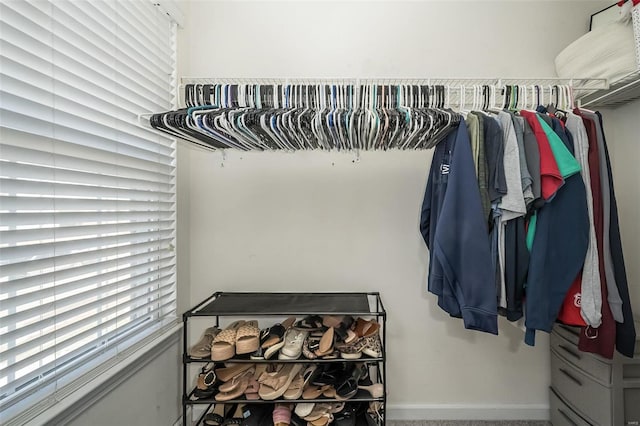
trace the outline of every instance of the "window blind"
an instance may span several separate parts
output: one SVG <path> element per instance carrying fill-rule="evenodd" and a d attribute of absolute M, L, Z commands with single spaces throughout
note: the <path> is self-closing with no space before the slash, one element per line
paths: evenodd
<path fill-rule="evenodd" d="M 57 389 L 64 378 L 96 358 L 142 338 L 175 318 L 175 141 L 137 126 L 137 115 L 170 109 L 175 99 L 175 25 L 152 1 L 11 1 L 0 1 L 0 417 L 25 398 L 52 384 Z"/>

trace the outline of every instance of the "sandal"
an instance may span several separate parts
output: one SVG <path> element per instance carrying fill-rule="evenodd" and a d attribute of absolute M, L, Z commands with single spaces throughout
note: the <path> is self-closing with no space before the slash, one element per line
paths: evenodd
<path fill-rule="evenodd" d="M 366 344 L 366 338 L 360 338 L 350 343 L 340 342 L 335 344 L 335 349 L 340 352 L 340 356 L 344 359 L 351 360 L 358 359 L 362 357 L 362 352 Z"/>
<path fill-rule="evenodd" d="M 220 331 L 218 327 L 210 327 L 205 330 L 202 336 L 198 342 L 191 347 L 188 353 L 189 357 L 196 359 L 210 358 L 211 354 L 211 349 L 212 343 L 214 339 Z"/>
<path fill-rule="evenodd" d="M 260 330 L 258 327 L 258 321 L 253 320 L 245 323 L 237 329 L 235 345 L 236 347 L 235 351 L 237 355 L 251 353 L 257 350 L 260 346 Z"/>
<path fill-rule="evenodd" d="M 254 370 L 253 368 L 250 369 L 246 370 L 232 378 L 230 381 L 227 381 L 219 385 L 218 389 L 221 392 L 229 393 L 232 392 L 240 386 L 246 378 L 247 384 L 243 392 L 244 393 L 248 387 L 249 381 L 253 378 Z"/>
<path fill-rule="evenodd" d="M 211 359 L 214 361 L 223 361 L 232 358 L 235 354 L 235 346 L 237 330 L 246 322 L 241 320 L 233 323 L 216 335 L 212 342 L 211 355 Z"/>
<path fill-rule="evenodd" d="M 324 333 L 318 333 L 317 331 L 311 333 L 305 340 L 303 344 L 302 352 L 305 358 L 310 359 L 314 359 L 318 358 L 314 351 L 318 350 L 320 341 Z"/>
<path fill-rule="evenodd" d="M 266 373 L 262 375 L 259 381 L 260 382 L 259 395 L 263 400 L 273 400 L 278 398 L 284 394 L 293 380 L 294 376 L 301 370 L 302 366 L 301 364 L 285 364 L 279 371 L 272 373 Z"/>
<path fill-rule="evenodd" d="M 254 364 L 246 363 L 237 363 L 239 364 L 234 364 L 227 367 L 222 367 L 215 370 L 215 371 L 219 380 L 223 382 L 227 382 L 232 379 L 236 376 L 243 372 L 252 368 L 256 368 Z"/>
<path fill-rule="evenodd" d="M 254 378 L 250 378 L 249 381 L 247 388 L 245 390 L 245 396 L 247 400 L 259 400 L 260 398 L 258 392 L 259 388 L 259 384 L 257 380 Z"/>
<path fill-rule="evenodd" d="M 298 330 L 309 331 L 321 330 L 323 327 L 323 320 L 320 316 L 316 315 L 310 315 L 295 323 L 293 327 Z"/>
<path fill-rule="evenodd" d="M 309 415 L 312 411 L 315 405 L 314 403 L 297 403 L 294 411 L 296 415 L 297 415 L 301 418 L 303 418 Z"/>
<path fill-rule="evenodd" d="M 221 426 L 234 425 L 240 425 L 244 419 L 244 404 L 234 404 L 235 410 L 231 410 L 233 413 L 232 417 L 226 417 L 224 421 Z"/>
<path fill-rule="evenodd" d="M 277 323 L 268 329 L 265 329 L 260 332 L 260 345 L 264 350 L 282 341 L 285 333 L 292 325 L 295 321 L 295 317 L 290 317 L 281 323 Z"/>
<path fill-rule="evenodd" d="M 292 400 L 293 399 L 299 399 L 303 393 L 304 385 L 305 384 L 302 372 L 302 370 L 295 375 L 288 388 L 283 395 L 284 399 Z"/>
<path fill-rule="evenodd" d="M 333 350 L 334 338 L 334 328 L 330 327 L 325 332 L 320 340 L 318 348 L 315 352 L 315 355 L 319 357 L 330 354 Z"/>
<path fill-rule="evenodd" d="M 378 322 L 374 320 L 366 320 L 362 318 L 357 319 L 354 331 L 358 337 L 368 337 L 378 333 L 380 326 Z"/>
<path fill-rule="evenodd" d="M 215 404 L 214 408 L 211 412 L 207 413 L 203 419 L 203 424 L 210 426 L 219 426 L 223 424 L 225 415 L 227 414 L 225 409 L 227 405 L 221 404 Z"/>
<path fill-rule="evenodd" d="M 276 404 L 272 414 L 272 418 L 274 426 L 288 426 L 291 422 L 291 406 L 288 404 Z"/>
<path fill-rule="evenodd" d="M 341 384 L 336 385 L 336 399 L 341 400 L 345 400 L 353 397 L 358 391 L 358 383 L 363 374 L 363 370 L 361 366 L 353 366 L 351 372 L 346 375 L 343 380 Z"/>
<path fill-rule="evenodd" d="M 248 376 L 244 376 L 238 383 L 233 385 L 232 389 L 228 392 L 220 392 L 215 395 L 215 399 L 218 401 L 228 401 L 232 400 L 237 399 L 243 395 L 249 384 L 249 380 Z"/>

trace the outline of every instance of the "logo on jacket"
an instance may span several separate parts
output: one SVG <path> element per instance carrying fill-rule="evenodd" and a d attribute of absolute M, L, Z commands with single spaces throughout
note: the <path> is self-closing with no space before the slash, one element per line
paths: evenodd
<path fill-rule="evenodd" d="M 574 306 L 580 308 L 581 306 L 581 293 L 576 293 L 574 296 Z"/>
<path fill-rule="evenodd" d="M 450 166 L 449 164 L 441 164 L 441 173 L 442 175 L 446 175 L 449 174 Z"/>

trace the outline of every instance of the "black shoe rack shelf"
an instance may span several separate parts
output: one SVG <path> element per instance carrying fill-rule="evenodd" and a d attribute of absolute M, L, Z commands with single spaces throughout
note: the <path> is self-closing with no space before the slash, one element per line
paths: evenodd
<path fill-rule="evenodd" d="M 316 403 L 338 401 L 330 398 L 288 400 L 281 398 L 269 401 L 259 400 L 248 400 L 244 398 L 221 402 L 212 399 L 194 399 L 193 394 L 196 387 L 190 384 L 198 373 L 189 369 L 190 364 L 207 364 L 211 359 L 196 359 L 189 356 L 189 348 L 195 341 L 190 341 L 189 324 L 197 317 L 209 317 L 206 327 L 217 326 L 222 328 L 221 319 L 231 317 L 223 322 L 228 323 L 236 319 L 258 319 L 262 322 L 272 318 L 271 325 L 293 315 L 299 319 L 309 315 L 346 315 L 374 319 L 380 324 L 380 334 L 382 350 L 381 358 L 373 358 L 363 354 L 360 359 L 348 360 L 342 358 L 309 360 L 303 356 L 295 360 L 270 359 L 266 360 L 254 360 L 247 357 L 227 359 L 224 363 L 292 363 L 317 364 L 343 362 L 348 363 L 364 363 L 367 367 L 371 378 L 383 384 L 384 392 L 382 398 L 373 398 L 366 390 L 359 390 L 354 397 L 342 402 L 360 402 L 367 403 L 377 401 L 382 403 L 382 409 L 376 423 L 383 426 L 386 421 L 386 370 L 385 366 L 386 354 L 386 313 L 379 292 L 360 293 L 348 292 L 323 293 L 264 292 L 217 292 L 183 314 L 183 362 L 182 393 L 183 426 L 200 425 L 208 411 L 217 403 L 232 404 L 236 403 L 257 404 L 284 402 L 289 403 Z M 201 414 L 194 415 L 196 410 L 187 410 L 191 406 L 206 406 Z M 360 419 L 357 424 L 368 425 L 364 419 Z M 190 337 L 197 340 L 195 336 Z"/>

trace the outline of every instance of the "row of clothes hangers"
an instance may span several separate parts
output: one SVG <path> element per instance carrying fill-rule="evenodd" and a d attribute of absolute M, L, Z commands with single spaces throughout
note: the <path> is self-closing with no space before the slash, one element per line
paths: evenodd
<path fill-rule="evenodd" d="M 151 126 L 160 131 L 205 147 L 219 149 L 232 148 L 242 150 L 354 150 L 427 149 L 434 146 L 456 127 L 463 115 L 467 113 L 467 92 L 472 91 L 471 110 L 496 111 L 500 109 L 532 109 L 545 103 L 545 87 L 536 85 L 509 86 L 481 85 L 456 87 L 440 85 L 270 84 L 186 84 L 184 93 L 186 108 L 152 115 L 150 119 Z M 548 86 L 548 99 L 553 106 L 568 105 L 573 102 L 571 88 L 567 86 Z M 451 92 L 457 92 L 457 107 L 453 96 Z"/>
<path fill-rule="evenodd" d="M 295 150 L 312 149 L 335 150 L 418 149 L 431 148 L 458 124 L 460 116 L 444 105 L 445 86 L 319 85 L 257 85 L 217 84 L 203 85 L 187 84 L 185 88 L 185 109 L 152 115 L 150 124 L 156 129 L 199 144 L 216 148 L 234 148 L 244 150 Z"/>

